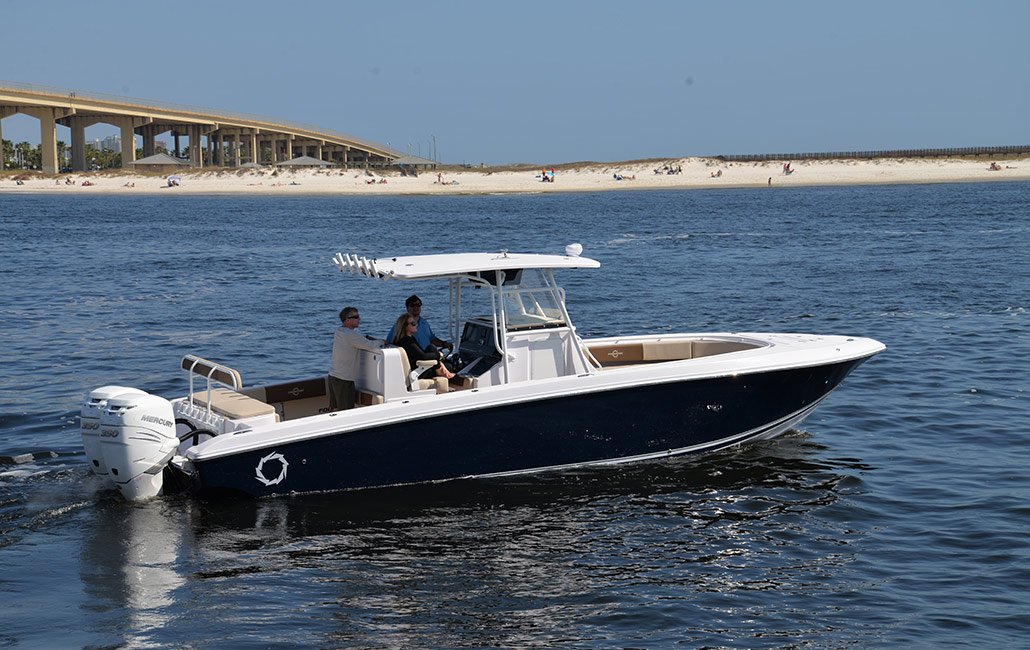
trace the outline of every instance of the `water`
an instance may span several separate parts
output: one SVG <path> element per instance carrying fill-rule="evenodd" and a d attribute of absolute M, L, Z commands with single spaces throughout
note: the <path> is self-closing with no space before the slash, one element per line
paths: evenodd
<path fill-rule="evenodd" d="M 552 196 L 294 198 L 184 197 L 77 197 L 4 195 L 0 204 L 0 335 L 0 457 L 36 452 L 33 462 L 0 465 L 0 647 L 37 648 L 366 648 L 451 647 L 687 648 L 1025 647 L 1030 630 L 1027 606 L 1030 424 L 1027 317 L 1030 183 L 613 193 Z M 373 255 L 478 250 L 557 252 L 577 240 L 602 269 L 561 273 L 575 322 L 589 335 L 702 330 L 800 331 L 872 336 L 889 349 L 858 369 L 797 432 L 741 450 L 651 464 L 517 479 L 245 502 L 197 502 L 177 497 L 130 505 L 97 490 L 80 451 L 76 417 L 81 398 L 93 387 L 117 382 L 173 397 L 186 391 L 176 363 L 185 352 L 227 362 L 249 383 L 325 372 L 338 310 L 348 303 L 361 307 L 364 331 L 383 336 L 413 290 L 440 330 L 447 294 L 435 284 L 378 283 L 337 273 L 328 263 L 337 250 Z"/>

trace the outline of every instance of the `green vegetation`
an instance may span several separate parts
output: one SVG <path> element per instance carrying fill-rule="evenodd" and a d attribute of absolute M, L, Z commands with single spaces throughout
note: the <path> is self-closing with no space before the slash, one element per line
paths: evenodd
<path fill-rule="evenodd" d="M 11 140 L 2 140 L 3 153 L 1 170 L 40 170 L 42 166 L 42 152 L 41 145 L 32 146 L 26 141 L 14 144 Z M 121 153 L 106 148 L 98 150 L 88 143 L 85 148 L 85 155 L 87 170 L 92 171 L 111 169 L 121 168 Z M 71 147 L 62 141 L 57 141 L 57 152 L 60 169 L 70 168 Z M 136 148 L 136 159 L 143 158 L 143 148 Z M 169 153 L 165 147 L 157 146 L 156 151 L 160 153 Z"/>
<path fill-rule="evenodd" d="M 38 146 L 34 148 L 27 142 L 22 142 L 15 144 L 8 140 L 2 140 L 3 158 L 2 160 L 4 169 L 39 169 L 41 165 L 41 148 Z"/>

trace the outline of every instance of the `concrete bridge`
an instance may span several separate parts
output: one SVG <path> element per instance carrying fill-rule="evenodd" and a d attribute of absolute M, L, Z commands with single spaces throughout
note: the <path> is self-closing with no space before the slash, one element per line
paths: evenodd
<path fill-rule="evenodd" d="M 355 166 L 381 167 L 403 157 L 402 153 L 384 146 L 345 134 L 303 124 L 243 113 L 221 112 L 210 109 L 100 94 L 0 80 L 0 138 L 2 138 L 2 118 L 21 113 L 40 119 L 42 171 L 55 174 L 61 166 L 58 160 L 56 124 L 71 128 L 71 162 L 73 171 L 86 171 L 85 128 L 98 123 L 110 124 L 121 129 L 122 167 L 130 169 L 136 155 L 135 135 L 143 136 L 143 156 L 154 155 L 156 136 L 170 132 L 175 142 L 175 152 L 180 151 L 180 136 L 188 139 L 188 158 L 192 167 L 219 166 L 239 166 L 247 162 L 274 163 L 305 155 L 329 162 Z M 271 149 L 271 158 L 266 160 L 262 153 Z"/>

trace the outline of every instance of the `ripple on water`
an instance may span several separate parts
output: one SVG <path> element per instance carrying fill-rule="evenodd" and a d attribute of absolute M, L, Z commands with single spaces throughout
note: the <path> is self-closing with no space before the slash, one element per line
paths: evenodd
<path fill-rule="evenodd" d="M 283 647 L 932 647 L 963 644 L 1013 648 L 1030 634 L 1023 604 L 1030 563 L 1025 538 L 1028 436 L 1026 303 L 1029 183 L 974 185 L 624 193 L 543 196 L 255 199 L 235 197 L 6 197 L 0 234 L 8 245 L 0 307 L 6 356 L 0 374 L 0 455 L 53 450 L 59 457 L 0 468 L 0 565 L 6 629 L 11 645 L 59 647 L 69 638 L 91 646 Z M 733 452 L 504 481 L 458 482 L 426 487 L 242 502 L 197 502 L 176 497 L 129 505 L 98 489 L 84 464 L 75 417 L 85 393 L 111 382 L 172 396 L 186 391 L 176 363 L 187 352 L 234 363 L 249 383 L 324 372 L 335 315 L 344 302 L 360 303 L 368 333 L 383 335 L 412 287 L 342 278 L 326 262 L 338 250 L 377 255 L 451 250 L 441 232 L 457 233 L 476 250 L 560 251 L 572 240 L 603 263 L 597 271 L 562 275 L 581 334 L 612 335 L 635 332 L 783 330 L 873 336 L 889 349 L 861 367 L 794 433 Z M 448 295 L 428 285 L 417 289 L 436 325 L 445 317 Z M 104 251 L 103 265 L 87 266 L 71 251 Z"/>

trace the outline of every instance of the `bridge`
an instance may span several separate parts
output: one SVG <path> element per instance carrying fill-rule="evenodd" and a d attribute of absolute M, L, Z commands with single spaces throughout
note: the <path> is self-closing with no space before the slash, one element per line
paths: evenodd
<path fill-rule="evenodd" d="M 175 141 L 174 152 L 178 155 L 181 136 L 187 139 L 187 156 L 192 167 L 237 167 L 247 163 L 275 163 L 305 155 L 334 164 L 362 167 L 383 167 L 408 156 L 388 147 L 349 135 L 312 126 L 268 117 L 189 106 L 0 80 L 0 138 L 2 138 L 2 118 L 21 113 L 40 120 L 42 172 L 55 173 L 61 168 L 57 148 L 57 124 L 71 129 L 71 164 L 73 172 L 87 170 L 85 128 L 101 122 L 120 128 L 122 147 L 121 167 L 130 169 L 136 155 L 135 136 L 142 135 L 144 157 L 156 154 L 156 136 L 170 132 Z"/>

